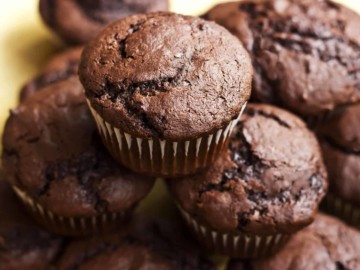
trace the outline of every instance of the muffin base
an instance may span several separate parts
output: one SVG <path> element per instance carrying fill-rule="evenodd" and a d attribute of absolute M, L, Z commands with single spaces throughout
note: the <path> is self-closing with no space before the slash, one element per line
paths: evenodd
<path fill-rule="evenodd" d="M 242 108 L 240 113 L 237 118 L 231 121 L 226 127 L 206 136 L 191 140 L 183 141 L 173 141 L 157 139 L 146 139 L 133 136 L 119 129 L 114 127 L 104 120 L 92 107 L 88 100 L 88 103 L 103 141 L 108 150 L 115 159 L 123 165 L 136 172 L 154 176 L 173 177 L 192 174 L 211 165 L 217 157 L 228 145 L 230 136 L 232 131 L 246 107 L 246 103 Z"/>
<path fill-rule="evenodd" d="M 105 213 L 101 215 L 89 217 L 66 217 L 55 214 L 42 206 L 17 187 L 13 187 L 14 191 L 23 203 L 28 211 L 39 224 L 52 232 L 60 235 L 78 237 L 111 232 L 118 230 L 129 220 L 133 209 L 127 211 L 121 212 Z"/>
<path fill-rule="evenodd" d="M 181 208 L 179 207 L 181 213 L 190 229 L 197 238 L 199 242 L 205 246 L 209 250 L 215 253 L 235 258 L 248 259 L 253 259 L 267 257 L 272 255 L 279 251 L 286 243 L 290 239 L 291 235 L 279 234 L 269 235 L 265 236 L 261 235 L 250 235 L 239 233 L 236 234 L 232 233 L 222 233 L 212 230 L 212 229 L 198 223 L 191 215 Z"/>
<path fill-rule="evenodd" d="M 328 193 L 324 199 L 321 205 L 321 209 L 330 214 L 338 217 L 339 218 L 343 220 L 350 225 L 360 229 L 360 208 L 355 206 L 355 205 L 331 193 Z"/>

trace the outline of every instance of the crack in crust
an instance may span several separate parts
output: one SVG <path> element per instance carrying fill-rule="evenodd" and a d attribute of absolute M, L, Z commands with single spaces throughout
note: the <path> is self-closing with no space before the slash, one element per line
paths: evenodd
<path fill-rule="evenodd" d="M 163 131 L 156 127 L 145 111 L 141 108 L 141 102 L 135 98 L 138 95 L 145 97 L 155 96 L 160 93 L 166 92 L 169 88 L 178 86 L 182 80 L 185 69 L 183 64 L 178 70 L 175 76 L 160 78 L 156 80 L 151 80 L 129 83 L 125 80 L 116 84 L 107 81 L 105 88 L 102 94 L 99 95 L 100 97 L 104 95 L 108 96 L 113 103 L 120 101 L 128 115 L 135 117 L 140 121 L 142 127 L 151 133 L 153 136 L 161 138 L 163 137 Z"/>
<path fill-rule="evenodd" d="M 98 98 L 104 95 L 108 95 L 113 102 L 120 100 L 131 98 L 137 94 L 139 94 L 142 96 L 154 96 L 161 92 L 166 92 L 170 87 L 174 87 L 178 86 L 181 81 L 185 66 L 183 64 L 178 70 L 175 76 L 167 77 L 160 78 L 155 80 L 150 80 L 128 83 L 127 80 L 122 81 L 116 84 L 107 81 L 104 91 L 98 97 Z"/>
<path fill-rule="evenodd" d="M 145 22 L 145 20 L 141 20 L 135 24 L 131 24 L 130 27 L 127 32 L 128 32 L 128 34 L 125 38 L 119 39 L 118 35 L 114 36 L 117 41 L 119 45 L 119 50 L 120 56 L 124 59 L 129 58 L 133 59 L 133 57 L 128 55 L 126 51 L 126 43 L 128 38 L 134 33 L 138 32 L 141 28 L 142 26 Z"/>
<path fill-rule="evenodd" d="M 292 179 L 290 184 L 281 187 L 274 193 L 268 185 L 266 173 L 271 171 L 273 181 L 275 185 L 284 181 L 289 181 L 289 179 L 283 179 L 284 176 L 276 176 L 276 174 L 288 168 L 278 168 L 276 164 L 269 163 L 267 160 L 263 160 L 253 149 L 253 145 L 247 140 L 244 134 L 246 118 L 245 119 L 239 123 L 235 132 L 229 145 L 229 155 L 230 159 L 233 163 L 230 168 L 222 171 L 220 176 L 216 182 L 210 182 L 203 186 L 198 192 L 198 200 L 200 204 L 205 193 L 216 191 L 221 193 L 226 192 L 234 196 L 234 201 L 238 196 L 236 190 L 237 186 L 241 186 L 241 194 L 245 194 L 246 199 L 250 209 L 245 211 L 242 207 L 236 213 L 238 219 L 237 228 L 241 232 L 251 221 L 253 216 L 257 215 L 264 216 L 274 224 L 278 224 L 277 218 L 273 216 L 272 208 L 276 206 L 291 205 L 302 201 L 306 197 L 312 197 L 315 201 L 322 196 L 326 187 L 326 183 L 320 163 L 316 166 L 316 170 L 307 178 L 303 180 L 302 187 L 295 189 L 291 188 L 296 185 L 296 179 Z M 245 112 L 246 117 L 253 118 L 261 116 L 267 118 L 267 121 L 274 121 L 279 124 L 280 128 L 288 130 L 296 128 L 290 120 L 287 123 L 274 113 L 270 113 L 260 108 L 250 106 Z M 287 167 L 292 165 L 284 165 Z"/>
<path fill-rule="evenodd" d="M 45 209 L 57 216 L 70 217 L 88 217 L 110 212 L 115 213 L 131 211 L 136 205 L 149 191 L 153 184 L 154 178 L 145 178 L 134 174 L 116 163 L 106 150 L 102 143 L 90 111 L 87 105 L 80 82 L 75 77 L 52 85 L 39 92 L 12 112 L 12 116 L 8 120 L 4 133 L 4 153 L 2 159 L 8 181 L 30 197 Z"/>
<path fill-rule="evenodd" d="M 237 167 L 235 171 L 229 171 L 225 172 L 224 177 L 228 179 L 242 179 L 246 180 L 255 179 L 259 179 L 264 172 L 267 168 L 260 158 L 252 151 L 252 147 L 250 143 L 246 139 L 243 133 L 244 126 L 242 122 L 238 125 L 238 129 L 231 142 L 229 146 L 231 158 L 235 163 Z"/>
<path fill-rule="evenodd" d="M 253 117 L 257 115 L 260 115 L 264 117 L 272 120 L 276 122 L 281 126 L 286 128 L 287 129 L 291 129 L 291 127 L 287 122 L 283 120 L 278 116 L 276 114 L 266 113 L 265 111 L 261 110 L 257 110 L 253 108 L 248 108 L 246 112 L 245 113 L 251 117 Z"/>
<path fill-rule="evenodd" d="M 270 78 L 262 75 L 270 73 L 268 64 L 262 64 L 257 60 L 262 58 L 265 51 L 278 55 L 284 50 L 301 55 L 311 56 L 316 61 L 333 66 L 334 71 L 339 68 L 344 69 L 343 80 L 344 94 L 350 95 L 347 101 L 340 99 L 333 100 L 329 106 L 336 106 L 354 102 L 360 90 L 360 50 L 360 45 L 349 36 L 347 29 L 348 24 L 343 8 L 337 4 L 330 1 L 319 1 L 313 4 L 305 1 L 285 1 L 290 7 L 283 7 L 290 10 L 287 14 L 277 10 L 279 5 L 274 1 L 265 2 L 245 2 L 238 5 L 239 12 L 246 13 L 248 26 L 252 34 L 253 42 L 249 44 L 249 49 L 253 55 L 253 62 L 256 71 L 255 80 L 256 91 L 253 91 L 253 98 L 265 102 L 286 106 L 286 99 L 282 100 L 279 96 L 279 91 L 287 91 L 278 85 L 278 77 L 282 78 L 281 73 Z M 316 13 L 308 14 L 313 6 L 320 13 L 334 12 L 334 20 L 327 19 L 325 14 L 323 20 L 318 18 Z M 292 109 L 301 114 L 307 114 L 306 108 L 297 108 L 290 105 Z M 305 63 L 304 71 L 311 75 L 310 64 Z M 350 93 L 349 87 L 353 87 L 354 91 Z M 266 86 L 266 92 L 261 87 Z M 320 105 L 319 110 L 324 110 Z M 298 93 L 300 99 L 302 93 Z M 323 101 L 319 99 L 320 104 Z"/>
<path fill-rule="evenodd" d="M 255 3 L 240 4 L 240 9 L 248 13 L 253 21 L 249 24 L 256 36 L 261 36 L 261 39 L 257 39 L 252 50 L 256 53 L 265 47 L 271 51 L 278 53 L 279 49 L 271 44 L 275 43 L 279 44 L 282 48 L 311 55 L 318 58 L 324 62 L 328 62 L 334 60 L 347 69 L 349 74 L 360 73 L 360 65 L 356 62 L 360 55 L 360 46 L 343 35 L 339 35 L 344 29 L 344 22 L 337 20 L 332 26 L 338 31 L 336 32 L 328 28 L 325 24 L 307 22 L 307 26 L 296 24 L 290 17 L 282 19 L 278 18 L 270 18 L 268 10 L 257 11 Z M 360 76 L 355 76 L 359 79 Z"/>
<path fill-rule="evenodd" d="M 86 193 L 89 201 L 91 201 L 94 205 L 95 210 L 99 212 L 106 212 L 108 205 L 107 201 L 101 198 L 97 190 L 95 185 L 104 178 L 113 174 L 114 168 L 112 168 L 112 162 L 105 151 L 100 145 L 99 138 L 93 141 L 93 145 L 97 145 L 94 148 L 82 153 L 79 157 L 68 160 L 57 161 L 53 164 L 49 164 L 43 172 L 44 176 L 45 182 L 41 189 L 38 192 L 37 196 L 44 196 L 49 190 L 53 182 L 72 176 L 77 180 L 79 185 Z"/>
<path fill-rule="evenodd" d="M 360 68 L 356 61 L 360 55 L 360 46 L 343 36 L 337 36 L 330 32 L 321 24 L 314 26 L 319 28 L 317 29 L 302 29 L 297 25 L 288 25 L 289 18 L 275 21 L 274 31 L 264 35 L 263 38 L 267 38 L 272 41 L 289 50 L 306 54 L 317 58 L 324 62 L 336 61 L 341 65 L 347 69 L 349 74 L 360 72 Z M 269 50 L 278 53 L 279 49 L 269 44 Z M 255 51 L 262 48 L 258 41 L 255 46 Z M 260 32 L 266 32 L 265 30 Z"/>

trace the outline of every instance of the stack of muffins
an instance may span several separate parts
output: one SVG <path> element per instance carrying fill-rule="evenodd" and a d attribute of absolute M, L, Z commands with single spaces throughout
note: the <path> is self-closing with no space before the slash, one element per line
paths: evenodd
<path fill-rule="evenodd" d="M 80 44 L 51 60 L 40 75 L 23 87 L 20 96 L 20 105 L 12 110 L 4 131 L 2 156 L 4 176 L 0 184 L 1 216 L 6 222 L 0 225 L 0 269 L 179 269 L 216 269 L 214 263 L 205 256 L 201 246 L 209 253 L 231 257 L 228 269 L 360 269 L 360 233 L 337 220 L 316 212 L 328 190 L 323 209 L 360 228 L 359 176 L 360 124 L 360 17 L 348 9 L 327 0 L 252 0 L 228 3 L 215 7 L 201 18 L 156 11 L 168 9 L 167 1 L 130 1 L 100 0 L 96 1 L 40 0 L 40 10 L 46 23 L 69 44 Z M 137 205 L 150 192 L 157 177 L 163 178 L 188 228 L 197 241 L 187 234 L 180 220 L 164 221 L 132 214 Z M 16 193 L 32 218 L 25 216 L 12 193 Z M 17 214 L 9 213 L 15 206 Z M 68 19 L 60 16 L 66 12 Z"/>

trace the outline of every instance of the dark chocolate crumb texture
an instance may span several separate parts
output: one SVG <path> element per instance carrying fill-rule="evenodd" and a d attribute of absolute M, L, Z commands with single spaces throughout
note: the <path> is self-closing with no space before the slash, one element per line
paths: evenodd
<path fill-rule="evenodd" d="M 236 128 L 227 153 L 222 156 L 206 171 L 194 176 L 182 178 L 168 182 L 171 191 L 182 208 L 205 226 L 222 233 L 233 233 L 242 232 L 246 234 L 268 235 L 277 233 L 290 234 L 306 226 L 312 222 L 319 203 L 327 191 L 327 176 L 316 137 L 306 128 L 305 123 L 298 118 L 283 110 L 267 105 L 250 104 Z"/>
<path fill-rule="evenodd" d="M 97 132 L 95 123 L 88 108 L 81 84 L 76 77 L 53 84 L 34 94 L 17 108 L 12 110 L 4 131 L 3 142 L 3 167 L 11 184 L 25 193 L 48 210 L 65 217 L 91 216 L 109 212 L 117 212 L 133 208 L 140 199 L 147 195 L 154 182 L 153 178 L 139 176 L 116 164 L 104 148 Z"/>
<path fill-rule="evenodd" d="M 252 56 L 255 72 L 252 99 L 259 102 L 266 102 L 281 106 L 303 116 L 317 116 L 345 104 L 360 102 L 360 16 L 351 10 L 334 2 L 326 0 L 248 0 L 246 1 L 227 3 L 216 6 L 205 15 L 207 19 L 215 21 L 225 27 L 241 40 Z"/>
<path fill-rule="evenodd" d="M 169 140 L 187 140 L 207 135 L 225 127 L 238 116 L 242 107 L 249 98 L 251 88 L 252 74 L 251 61 L 247 53 L 238 40 L 222 27 L 195 17 L 189 17 L 168 13 L 150 13 L 152 14 L 130 16 L 109 26 L 92 42 L 84 48 L 79 70 L 80 79 L 86 91 L 86 95 L 95 111 L 109 124 L 134 136 L 142 138 L 157 138 Z"/>

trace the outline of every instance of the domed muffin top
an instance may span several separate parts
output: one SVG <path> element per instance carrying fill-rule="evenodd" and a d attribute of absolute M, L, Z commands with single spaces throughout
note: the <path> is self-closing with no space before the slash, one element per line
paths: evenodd
<path fill-rule="evenodd" d="M 252 98 L 257 102 L 266 102 L 287 108 L 304 117 L 317 116 L 345 104 L 357 103 L 360 99 L 360 16 L 353 11 L 341 5 L 328 0 L 248 0 L 221 4 L 209 11 L 205 17 L 218 23 L 226 28 L 241 40 L 252 56 L 255 71 L 254 78 L 254 85 Z"/>
<path fill-rule="evenodd" d="M 99 32 L 108 24 L 126 16 L 133 14 L 144 13 L 159 11 L 167 11 L 169 8 L 169 0 L 40 0 L 39 4 L 39 8 L 42 18 L 47 25 L 66 42 L 72 44 L 85 44 L 94 39 Z"/>
<path fill-rule="evenodd" d="M 311 223 L 320 201 L 324 196 L 327 189 L 327 175 L 320 152 L 320 147 L 314 135 L 299 118 L 283 110 L 267 105 L 250 104 L 235 129 L 228 151 L 213 164 L 208 170 L 196 175 L 168 181 L 170 189 L 183 209 L 191 215 L 196 217 L 203 224 L 223 233 L 234 232 L 254 233 L 262 235 L 267 235 L 277 233 L 290 234 Z"/>
<path fill-rule="evenodd" d="M 88 108 L 81 84 L 77 78 L 73 78 L 52 84 L 31 96 L 17 108 L 13 110 L 6 124 L 3 137 L 3 153 L 2 158 L 4 171 L 10 183 L 42 205 L 48 210 L 65 217 L 81 216 L 85 217 L 110 212 L 118 212 L 130 209 L 149 192 L 154 182 L 154 178 L 138 175 L 117 164 L 103 146 L 94 121 Z"/>
<path fill-rule="evenodd" d="M 77 76 L 78 71 L 78 67 L 83 47 L 79 46 L 67 50 L 54 56 L 44 67 L 39 75 L 24 85 L 20 91 L 20 101 L 22 102 L 34 93 L 40 90 L 50 84 L 63 80 L 65 80 L 73 76 Z"/>
<path fill-rule="evenodd" d="M 232 119 L 236 118 L 250 94 L 252 77 L 252 68 L 249 56 L 238 40 L 222 27 L 195 17 L 188 17 L 170 13 L 154 13 L 143 15 L 134 15 L 123 19 L 109 26 L 92 42 L 84 49 L 80 65 L 79 76 L 92 106 L 106 121 L 132 135 L 144 138 L 162 138 L 172 140 L 190 139 L 209 134 L 227 125 Z"/>

